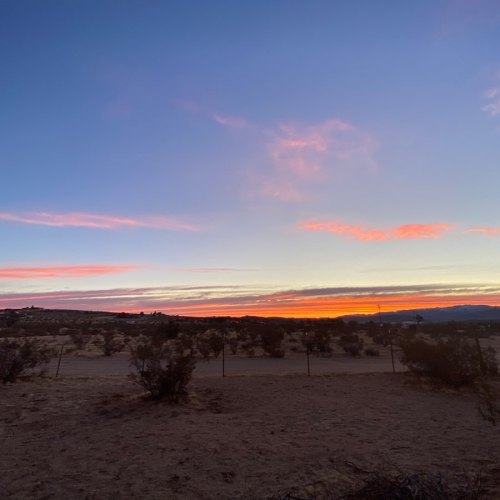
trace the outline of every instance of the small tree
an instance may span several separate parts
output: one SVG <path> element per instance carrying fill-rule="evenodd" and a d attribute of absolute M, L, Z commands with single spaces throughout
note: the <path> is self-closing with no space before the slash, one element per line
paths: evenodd
<path fill-rule="evenodd" d="M 148 391 L 152 399 L 165 399 L 171 402 L 176 403 L 187 396 L 187 386 L 192 376 L 196 363 L 192 349 L 186 350 L 180 342 L 175 340 L 168 341 L 158 347 L 150 340 L 136 344 L 131 350 L 130 362 L 135 371 L 130 376 L 132 380 Z"/>
<path fill-rule="evenodd" d="M 54 350 L 39 342 L 35 339 L 26 339 L 23 341 L 3 339 L 0 343 L 0 380 L 4 383 L 13 383 L 21 377 L 31 375 L 40 375 L 45 367 L 54 355 Z"/>

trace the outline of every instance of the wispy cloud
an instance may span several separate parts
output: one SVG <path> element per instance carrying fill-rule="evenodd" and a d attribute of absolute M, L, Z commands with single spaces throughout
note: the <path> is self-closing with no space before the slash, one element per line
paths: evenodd
<path fill-rule="evenodd" d="M 487 90 L 483 93 L 483 97 L 485 100 L 485 105 L 481 106 L 481 110 L 494 117 L 500 114 L 500 84 Z M 497 82 L 500 81 L 500 69 L 496 75 Z"/>
<path fill-rule="evenodd" d="M 378 229 L 360 225 L 356 225 L 346 224 L 338 221 L 324 222 L 311 220 L 313 221 L 305 221 L 298 224 L 299 229 L 306 231 L 313 231 L 326 232 L 337 235 L 344 238 L 365 241 L 407 240 L 410 239 L 437 239 L 441 237 L 448 231 L 452 229 L 452 225 L 444 223 L 416 224 L 406 224 L 386 229 Z"/>
<path fill-rule="evenodd" d="M 282 123 L 276 129 L 267 131 L 267 149 L 272 168 L 264 174 L 260 180 L 260 194 L 266 197 L 270 197 L 284 201 L 301 201 L 309 197 L 309 191 L 313 186 L 332 179 L 342 171 L 353 167 L 357 169 L 372 168 L 376 165 L 373 156 L 377 145 L 372 137 L 346 122 L 334 117 L 324 122 L 311 125 L 292 123 Z"/>
<path fill-rule="evenodd" d="M 244 118 L 240 117 L 230 116 L 217 113 L 213 113 L 212 116 L 213 120 L 219 124 L 226 127 L 239 129 L 251 127 L 250 122 Z"/>
<path fill-rule="evenodd" d="M 207 116 L 221 126 L 232 129 L 247 130 L 251 129 L 251 138 L 255 143 L 255 149 L 262 156 L 254 166 L 246 170 L 246 184 L 249 188 L 249 195 L 277 200 L 283 202 L 301 202 L 314 197 L 315 188 L 324 187 L 325 183 L 337 180 L 339 176 L 354 172 L 358 173 L 376 168 L 375 154 L 378 144 L 372 135 L 345 121 L 334 117 L 318 123 L 306 124 L 298 122 L 282 122 L 275 125 L 266 125 L 254 123 L 244 117 L 231 115 L 208 109 L 190 101 L 175 101 L 175 105 L 189 112 Z"/>
<path fill-rule="evenodd" d="M 384 311 L 430 307 L 439 307 L 463 304 L 479 304 L 500 305 L 500 285 L 470 284 L 421 284 L 421 285 L 365 287 L 347 287 L 270 290 L 241 286 L 137 288 L 79 291 L 58 291 L 43 293 L 0 294 L 0 307 L 23 307 L 31 305 L 53 308 L 123 311 L 135 312 L 156 310 L 171 314 L 199 316 L 226 315 L 236 316 L 249 315 L 303 317 L 330 317 L 355 313 L 374 313 L 380 304 Z"/>
<path fill-rule="evenodd" d="M 217 273 L 236 272 L 240 272 L 257 271 L 257 269 L 249 268 L 220 267 L 193 267 L 191 268 L 177 268 L 173 269 L 174 272 L 185 273 L 199 273 L 203 274 L 208 273 Z"/>
<path fill-rule="evenodd" d="M 120 217 L 100 214 L 81 212 L 32 212 L 18 213 L 0 212 L 0 221 L 5 221 L 35 225 L 41 225 L 55 227 L 80 227 L 96 229 L 145 228 L 152 228 L 179 231 L 198 231 L 197 227 L 173 217 L 159 216 L 146 216 L 138 218 L 134 217 Z"/>
<path fill-rule="evenodd" d="M 500 236 L 500 227 L 489 227 L 485 226 L 483 227 L 474 227 L 467 230 L 465 231 L 468 233 L 477 233 L 482 234 L 488 236 Z"/>
<path fill-rule="evenodd" d="M 0 268 L 0 280 L 7 280 L 44 279 L 57 278 L 74 278 L 98 276 L 105 275 L 128 272 L 138 270 L 142 266 L 130 265 L 117 265 L 95 264 L 93 265 L 59 266 L 45 267 L 8 267 Z"/>

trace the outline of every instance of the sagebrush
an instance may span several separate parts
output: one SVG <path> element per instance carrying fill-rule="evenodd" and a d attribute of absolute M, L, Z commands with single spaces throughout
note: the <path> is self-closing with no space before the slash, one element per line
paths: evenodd
<path fill-rule="evenodd" d="M 130 361 L 134 370 L 130 375 L 132 379 L 147 391 L 152 399 L 163 399 L 176 403 L 188 395 L 187 386 L 191 379 L 196 363 L 193 348 L 186 348 L 186 343 L 176 340 L 167 341 L 159 345 L 150 340 L 146 340 L 131 347 L 131 356 Z"/>
<path fill-rule="evenodd" d="M 467 385 L 472 385 L 482 377 L 490 377 L 498 374 L 498 368 L 494 349 L 490 348 L 485 349 L 481 347 L 471 339 L 463 336 L 456 335 L 441 338 L 436 341 L 414 336 L 400 339 L 400 345 L 402 352 L 401 362 L 406 365 L 414 373 L 428 376 L 449 386 L 456 388 Z"/>
<path fill-rule="evenodd" d="M 37 339 L 12 340 L 4 339 L 0 341 L 0 380 L 4 383 L 12 383 L 25 376 L 39 375 L 43 372 L 45 367 L 54 355 L 54 350 L 41 343 Z"/>

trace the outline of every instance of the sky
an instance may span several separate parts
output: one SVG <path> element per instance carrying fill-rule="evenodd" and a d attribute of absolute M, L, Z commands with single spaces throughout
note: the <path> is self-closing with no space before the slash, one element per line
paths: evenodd
<path fill-rule="evenodd" d="M 345 314 L 464 304 L 500 304 L 500 3 L 496 0 L 353 1 L 233 0 L 0 0 L 0 308 L 38 307 L 198 315 L 333 317 Z"/>

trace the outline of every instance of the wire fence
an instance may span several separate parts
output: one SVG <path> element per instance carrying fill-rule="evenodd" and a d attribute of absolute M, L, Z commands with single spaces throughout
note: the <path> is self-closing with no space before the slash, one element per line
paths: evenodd
<path fill-rule="evenodd" d="M 378 356 L 353 357 L 342 354 L 332 354 L 326 357 L 303 353 L 296 353 L 280 358 L 239 356 L 226 353 L 208 361 L 198 360 L 194 375 L 200 377 L 215 376 L 269 375 L 308 374 L 313 375 L 370 373 L 393 372 L 392 364 L 390 355 L 385 353 Z M 48 366 L 48 375 L 63 377 L 89 377 L 119 375 L 128 375 L 131 371 L 128 352 L 121 352 L 109 357 L 103 356 L 80 356 L 70 353 L 65 353 L 61 346 L 58 353 L 61 357 L 54 358 Z M 404 372 L 405 368 L 399 361 L 395 352 L 395 370 Z"/>

